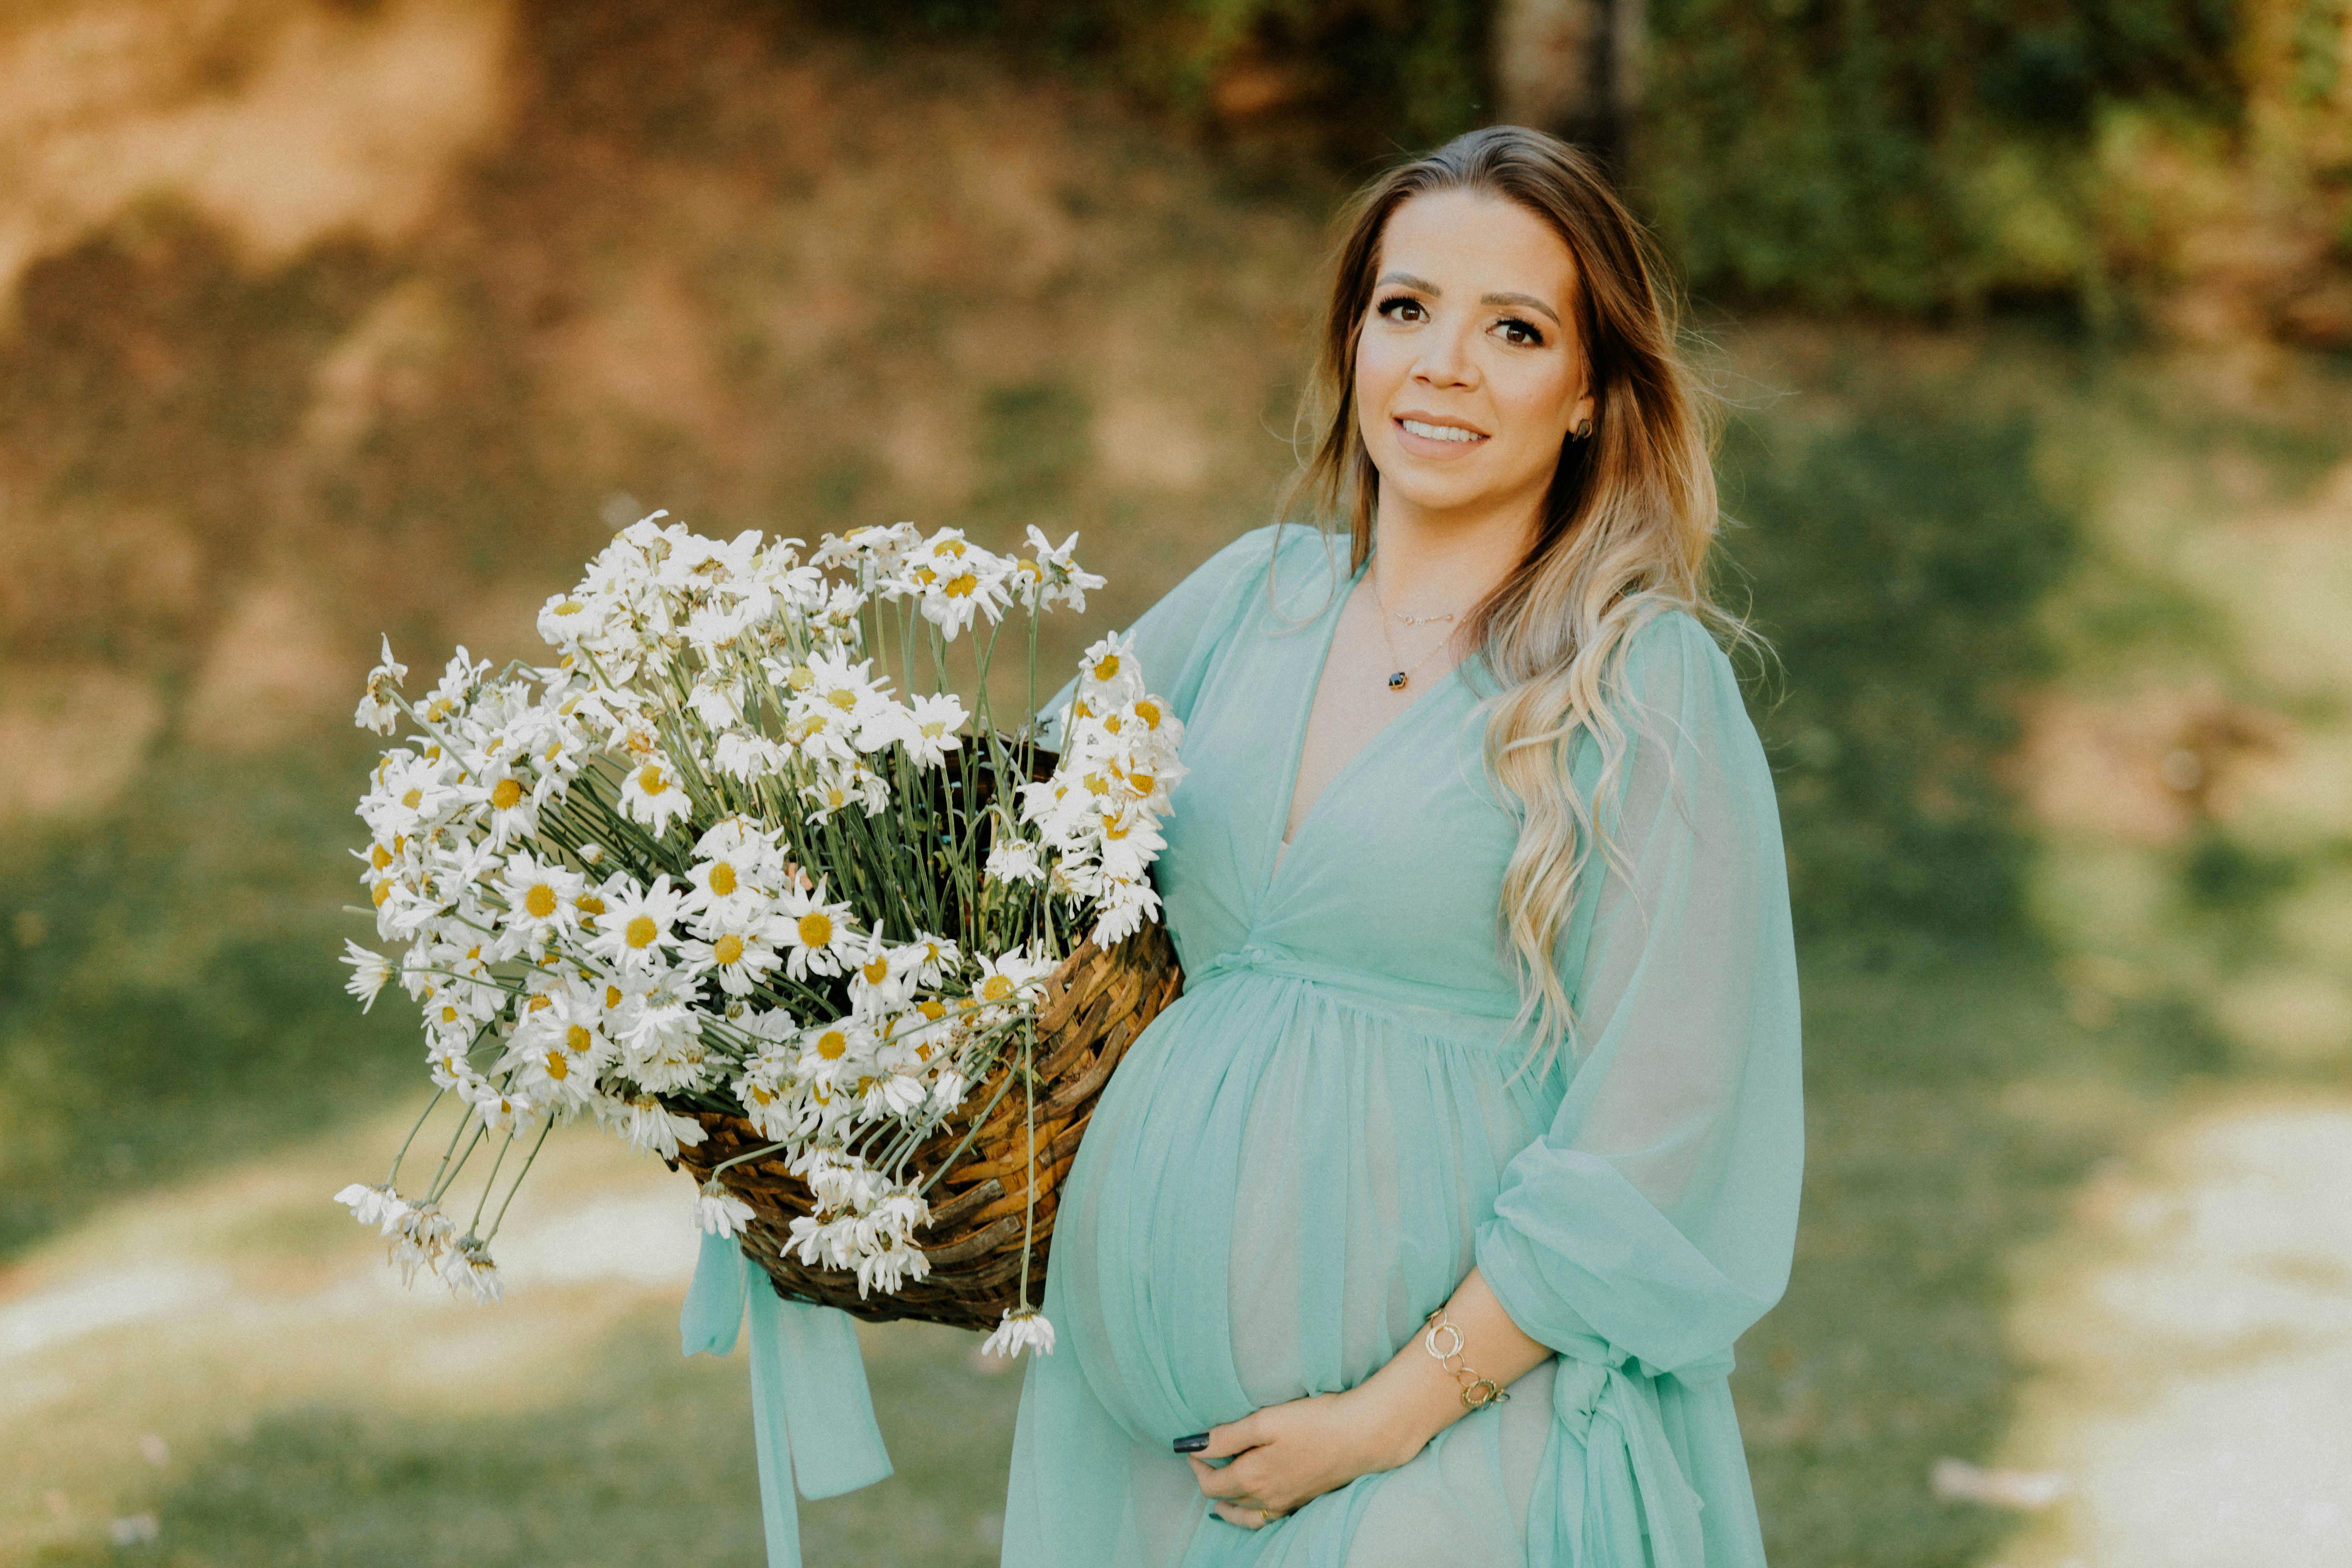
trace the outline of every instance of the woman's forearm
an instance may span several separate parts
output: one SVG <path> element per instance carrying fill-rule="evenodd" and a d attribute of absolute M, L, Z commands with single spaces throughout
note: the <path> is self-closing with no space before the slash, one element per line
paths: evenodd
<path fill-rule="evenodd" d="M 1390 1468 L 1407 1462 L 1441 1431 L 1471 1411 L 1463 1397 L 1463 1381 L 1430 1352 L 1418 1331 L 1386 1365 L 1351 1393 L 1363 1405 L 1370 1438 L 1390 1460 Z M 1507 1387 L 1554 1352 L 1519 1330 L 1475 1268 L 1465 1278 L 1446 1305 L 1446 1319 L 1461 1334 L 1461 1354 L 1453 1364 L 1467 1367 L 1498 1387 Z"/>

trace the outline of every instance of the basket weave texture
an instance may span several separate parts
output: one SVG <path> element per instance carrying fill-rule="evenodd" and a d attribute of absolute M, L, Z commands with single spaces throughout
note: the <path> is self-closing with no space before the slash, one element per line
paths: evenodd
<path fill-rule="evenodd" d="M 804 1265 L 787 1252 L 791 1222 L 814 1207 L 807 1185 L 788 1173 L 782 1153 L 737 1164 L 719 1174 L 719 1184 L 755 1211 L 740 1241 L 785 1297 L 833 1306 L 868 1321 L 919 1320 L 987 1331 L 1018 1300 L 1031 1165 L 1027 1100 L 1017 1079 L 1021 1052 L 1012 1049 L 913 1157 L 914 1169 L 932 1172 L 971 1137 L 969 1147 L 930 1190 L 931 1222 L 919 1233 L 931 1271 L 896 1292 L 860 1297 L 855 1273 Z M 1040 1299 L 1059 1194 L 1099 1092 L 1132 1040 L 1181 989 L 1182 974 L 1164 928 L 1155 922 L 1108 951 L 1085 942 L 1048 977 L 1039 1006 L 1035 1054 L 1034 1228 L 1030 1273 L 1031 1303 Z M 743 1117 L 698 1111 L 708 1135 L 702 1144 L 680 1151 L 677 1162 L 701 1185 L 713 1167 L 767 1142 Z"/>

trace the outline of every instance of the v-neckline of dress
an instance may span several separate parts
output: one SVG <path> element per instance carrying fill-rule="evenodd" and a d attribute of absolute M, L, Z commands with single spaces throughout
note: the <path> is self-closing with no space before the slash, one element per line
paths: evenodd
<path fill-rule="evenodd" d="M 1265 875 L 1259 901 L 1271 893 L 1291 853 L 1324 813 L 1330 801 L 1375 752 L 1415 714 L 1428 707 L 1449 684 L 1460 679 L 1466 658 L 1460 660 L 1362 742 L 1325 784 L 1291 835 L 1283 837 L 1296 802 L 1307 734 L 1339 623 L 1366 568 L 1360 565 L 1347 580 L 1344 590 L 1326 610 L 1318 651 L 1295 718 L 1287 755 L 1288 781 L 1269 826 Z"/>

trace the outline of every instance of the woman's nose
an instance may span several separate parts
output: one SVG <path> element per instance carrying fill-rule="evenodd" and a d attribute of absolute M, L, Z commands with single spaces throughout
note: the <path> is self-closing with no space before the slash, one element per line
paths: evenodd
<path fill-rule="evenodd" d="M 1475 366 L 1461 333 L 1442 331 L 1424 340 L 1423 351 L 1414 367 L 1414 379 L 1436 386 L 1450 386 L 1466 384 L 1475 378 Z"/>

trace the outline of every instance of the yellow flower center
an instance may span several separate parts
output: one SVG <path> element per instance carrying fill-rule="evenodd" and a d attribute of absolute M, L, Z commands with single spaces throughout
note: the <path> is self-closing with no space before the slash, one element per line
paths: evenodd
<path fill-rule="evenodd" d="M 766 1089 L 757 1085 L 753 1085 L 751 1091 L 753 1099 L 757 1103 L 763 1106 L 773 1102 L 775 1096 Z"/>
<path fill-rule="evenodd" d="M 944 586 L 944 592 L 950 597 L 970 597 L 976 588 L 977 579 L 974 574 L 965 572 L 950 580 Z"/>
<path fill-rule="evenodd" d="M 654 942 L 658 933 L 658 927 L 650 916 L 640 914 L 630 921 L 625 928 L 625 936 L 628 946 L 633 949 L 643 950 Z"/>
<path fill-rule="evenodd" d="M 574 1053 L 585 1054 L 593 1046 L 593 1037 L 587 1027 L 574 1023 L 566 1031 L 566 1047 Z"/>
<path fill-rule="evenodd" d="M 868 984 L 878 986 L 887 979 L 889 974 L 889 963 L 887 955 L 875 958 L 861 967 L 861 973 Z"/>
<path fill-rule="evenodd" d="M 946 1010 L 945 1005 L 934 998 L 925 1000 L 919 1005 L 918 1009 L 927 1019 L 935 1022 L 945 1016 Z"/>
<path fill-rule="evenodd" d="M 637 780 L 640 789 L 648 795 L 658 795 L 670 786 L 658 765 L 648 763 L 638 772 Z"/>
<path fill-rule="evenodd" d="M 839 1030 L 828 1030 L 821 1036 L 817 1043 L 818 1055 L 825 1060 L 836 1060 L 845 1055 L 847 1042 L 845 1033 Z"/>
<path fill-rule="evenodd" d="M 552 1005 L 552 998 L 543 994 L 532 997 L 527 1007 L 527 1012 L 535 1012 L 548 1008 Z"/>
<path fill-rule="evenodd" d="M 1120 733 L 1123 726 L 1119 714 L 1113 713 L 1105 717 L 1103 721 L 1105 730 L 1113 734 Z"/>
<path fill-rule="evenodd" d="M 569 1068 L 568 1061 L 562 1051 L 551 1049 L 545 1057 L 548 1074 L 552 1079 L 561 1080 L 568 1077 Z"/>
<path fill-rule="evenodd" d="M 1013 994 L 1013 986 L 1009 978 L 1002 974 L 987 976 L 981 988 L 981 996 L 988 1002 L 1003 1002 Z"/>
<path fill-rule="evenodd" d="M 402 804 L 405 808 L 413 810 L 420 808 L 423 796 L 421 789 L 413 787 L 402 795 Z"/>
<path fill-rule="evenodd" d="M 1147 729 L 1157 730 L 1163 717 L 1163 712 L 1159 705 L 1149 699 L 1137 701 L 1133 710 L 1137 717 L 1146 725 Z"/>
<path fill-rule="evenodd" d="M 814 681 L 814 674 L 806 665 L 794 665 L 787 674 L 787 686 L 795 692 L 806 690 Z"/>
<path fill-rule="evenodd" d="M 814 910 L 800 918 L 796 928 L 802 943 L 810 947 L 824 947 L 833 940 L 834 927 L 830 916 L 820 910 Z"/>
<path fill-rule="evenodd" d="M 837 689 L 827 694 L 826 700 L 835 707 L 845 711 L 852 710 L 856 707 L 856 694 L 848 689 Z"/>
<path fill-rule="evenodd" d="M 440 1011 L 440 1020 L 446 1024 L 453 1024 L 457 1021 L 458 1015 L 453 1005 L 445 1005 Z"/>
<path fill-rule="evenodd" d="M 714 864 L 709 877 L 709 888 L 713 896 L 723 897 L 729 896 L 736 891 L 738 885 L 737 874 L 730 862 L 721 861 Z"/>
<path fill-rule="evenodd" d="M 499 781 L 491 790 L 490 803 L 496 810 L 510 810 L 521 802 L 524 795 L 523 787 L 519 780 L 509 777 Z"/>
<path fill-rule="evenodd" d="M 732 933 L 724 933 L 713 943 L 713 956 L 717 963 L 722 965 L 732 965 L 740 962 L 744 953 L 744 943 L 741 936 Z"/>
<path fill-rule="evenodd" d="M 1097 681 L 1107 682 L 1116 679 L 1120 669 L 1120 658 L 1115 654 L 1106 654 L 1094 664 L 1092 674 Z"/>
<path fill-rule="evenodd" d="M 378 884 L 373 890 L 373 901 L 375 907 L 380 908 L 386 902 L 393 889 L 393 884 L 389 881 Z"/>
<path fill-rule="evenodd" d="M 382 870 L 390 865 L 393 856 L 382 844 L 372 846 L 370 856 L 370 864 L 373 869 Z"/>
<path fill-rule="evenodd" d="M 530 886 L 524 896 L 524 908 L 530 915 L 538 919 L 546 919 L 552 916 L 557 907 L 558 898 L 553 888 L 541 881 Z"/>
<path fill-rule="evenodd" d="M 605 990 L 604 1005 L 608 1009 L 616 1007 L 622 1003 L 624 993 L 615 985 L 608 984 Z"/>

